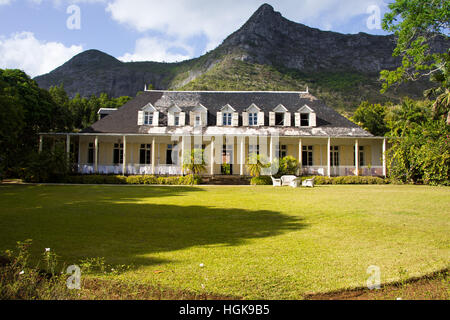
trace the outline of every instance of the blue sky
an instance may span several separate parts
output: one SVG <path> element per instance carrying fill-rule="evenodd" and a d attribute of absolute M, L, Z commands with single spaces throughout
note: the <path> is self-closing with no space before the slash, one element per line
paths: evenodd
<path fill-rule="evenodd" d="M 262 3 L 269 3 L 286 18 L 312 27 L 344 33 L 353 33 L 364 32 L 374 34 L 386 34 L 379 27 L 378 12 L 382 18 L 387 9 L 386 1 L 378 0 L 280 0 L 276 1 L 242 0 L 225 0 L 221 1 L 201 0 L 174 0 L 165 2 L 160 0 L 0 0 L 0 68 L 19 68 L 34 76 L 49 72 L 84 50 L 97 49 L 105 52 L 123 61 L 160 61 L 173 62 L 199 56 L 219 45 L 225 37 L 238 29 Z"/>

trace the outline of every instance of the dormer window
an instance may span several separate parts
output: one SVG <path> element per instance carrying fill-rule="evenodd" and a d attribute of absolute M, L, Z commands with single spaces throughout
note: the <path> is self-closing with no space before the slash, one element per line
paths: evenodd
<path fill-rule="evenodd" d="M 230 113 L 226 112 L 228 113 L 223 113 L 223 125 L 226 126 L 231 126 L 232 124 L 232 113 Z"/>
<path fill-rule="evenodd" d="M 144 112 L 144 125 L 153 125 L 154 121 L 154 116 L 153 112 Z"/>
<path fill-rule="evenodd" d="M 285 113 L 283 113 L 277 112 L 275 115 L 275 125 L 278 126 L 282 126 L 284 125 L 284 121 Z"/>
<path fill-rule="evenodd" d="M 310 125 L 310 114 L 304 113 L 302 113 L 301 116 L 301 127 L 309 127 Z"/>
<path fill-rule="evenodd" d="M 258 124 L 258 112 L 253 112 L 248 114 L 249 118 L 249 126 L 257 126 Z"/>
<path fill-rule="evenodd" d="M 145 106 L 138 112 L 138 125 L 140 126 L 144 125 L 149 126 L 158 126 L 159 124 L 159 113 L 153 105 L 149 104 Z"/>
<path fill-rule="evenodd" d="M 200 104 L 200 105 L 197 106 L 193 108 L 193 109 L 190 113 L 190 125 L 194 127 L 202 127 L 207 126 L 208 120 L 208 112 L 207 108 Z"/>
<path fill-rule="evenodd" d="M 227 104 L 217 113 L 217 126 L 230 126 L 237 127 L 239 124 L 239 114 L 231 105 Z"/>
<path fill-rule="evenodd" d="M 317 125 L 317 116 L 314 110 L 308 106 L 306 105 L 301 108 L 298 111 L 295 115 L 295 126 L 298 127 L 305 127 L 309 128 L 318 126 Z"/>
<path fill-rule="evenodd" d="M 169 108 L 168 113 L 168 126 L 184 126 L 185 124 L 185 113 L 176 105 Z"/>
<path fill-rule="evenodd" d="M 280 103 L 274 110 L 274 111 L 269 114 L 270 118 L 270 126 L 287 126 L 285 127 L 291 126 L 291 113 L 289 113 L 288 109 L 282 105 Z"/>
<path fill-rule="evenodd" d="M 243 121 L 243 126 L 263 126 L 264 124 L 264 114 L 259 107 L 254 104 L 253 104 L 248 108 L 246 110 L 242 115 Z"/>

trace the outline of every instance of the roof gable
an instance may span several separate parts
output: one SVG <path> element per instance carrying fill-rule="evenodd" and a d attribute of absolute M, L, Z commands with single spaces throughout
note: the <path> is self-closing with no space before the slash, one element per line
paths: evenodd
<path fill-rule="evenodd" d="M 288 109 L 284 106 L 281 104 L 280 104 L 272 111 L 280 113 L 288 112 Z"/>
<path fill-rule="evenodd" d="M 297 111 L 300 113 L 315 113 L 315 111 L 307 105 L 305 105 Z"/>
<path fill-rule="evenodd" d="M 141 111 L 148 112 L 155 112 L 158 110 L 150 103 L 146 104 L 141 110 Z"/>

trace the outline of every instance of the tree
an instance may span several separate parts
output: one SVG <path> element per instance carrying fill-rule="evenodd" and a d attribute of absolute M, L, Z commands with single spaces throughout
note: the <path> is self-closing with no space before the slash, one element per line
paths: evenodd
<path fill-rule="evenodd" d="M 386 124 L 389 131 L 388 135 L 392 138 L 402 138 L 406 137 L 414 131 L 416 127 L 430 121 L 431 115 L 430 102 L 417 102 L 407 98 L 403 100 L 401 105 L 394 106 L 389 109 L 386 115 Z"/>
<path fill-rule="evenodd" d="M 4 70 L 0 69 L 0 113 L 1 117 L 0 124 L 0 156 L 3 167 L 7 169 L 19 167 L 26 163 L 27 159 L 32 152 L 37 150 L 39 132 L 48 132 L 59 128 L 60 123 L 58 119 L 59 112 L 58 108 L 47 91 L 38 87 L 37 83 L 22 71 L 9 69 Z"/>
<path fill-rule="evenodd" d="M 422 183 L 436 185 L 450 185 L 449 179 L 450 161 L 450 128 L 443 119 L 438 120 L 434 120 L 431 111 L 431 102 L 417 102 L 407 99 L 399 106 L 394 106 L 386 116 L 388 126 L 390 130 L 389 134 L 392 147 L 388 150 L 387 155 L 389 176 L 392 180 L 404 183 Z"/>
<path fill-rule="evenodd" d="M 247 164 L 247 167 L 251 176 L 254 177 L 260 177 L 263 169 L 271 167 L 270 166 L 270 164 L 266 164 L 262 163 L 265 162 L 260 155 L 254 153 L 249 156 Z"/>
<path fill-rule="evenodd" d="M 409 81 L 416 81 L 421 78 L 429 76 L 431 81 L 437 82 L 437 88 L 425 92 L 429 97 L 434 94 L 438 94 L 435 107 L 436 111 L 443 107 L 450 124 L 450 110 L 445 95 L 448 91 L 449 55 L 450 50 L 447 45 L 431 48 L 430 45 L 438 38 L 444 39 L 443 43 L 447 42 L 449 38 L 448 33 L 450 29 L 450 2 L 446 0 L 397 0 L 389 5 L 390 12 L 385 15 L 383 22 L 383 29 L 394 33 L 397 37 L 397 46 L 392 54 L 397 57 L 402 57 L 402 65 L 395 70 L 391 71 L 385 70 L 381 72 L 381 79 L 384 83 L 382 93 L 393 85 Z"/>
<path fill-rule="evenodd" d="M 185 171 L 189 172 L 192 176 L 198 175 L 205 171 L 206 171 L 206 164 L 203 157 L 203 150 L 201 149 L 193 149 L 195 150 L 185 152 L 184 157 L 182 169 Z M 194 179 L 192 179 L 192 184 L 194 183 Z"/>
<path fill-rule="evenodd" d="M 381 75 L 384 82 L 384 90 L 396 83 L 412 80 L 417 80 L 418 78 L 436 73 L 442 73 L 446 68 L 448 71 L 448 48 L 444 47 L 442 52 L 434 52 L 429 48 L 434 38 L 441 37 L 448 39 L 448 31 L 450 27 L 450 2 L 443 0 L 397 0 L 393 3 L 389 4 L 390 11 L 385 16 L 383 20 L 383 29 L 387 31 L 392 32 L 397 36 L 397 46 L 394 51 L 393 55 L 397 57 L 402 57 L 402 66 L 393 71 L 383 71 Z"/>
<path fill-rule="evenodd" d="M 387 106 L 379 104 L 371 104 L 367 101 L 363 101 L 358 108 L 355 113 L 351 120 L 371 133 L 376 136 L 383 136 L 389 131 L 387 127 L 385 122 L 385 118 L 387 111 Z"/>

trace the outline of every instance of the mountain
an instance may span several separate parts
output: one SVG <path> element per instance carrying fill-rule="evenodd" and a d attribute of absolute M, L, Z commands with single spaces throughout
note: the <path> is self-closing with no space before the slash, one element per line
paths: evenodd
<path fill-rule="evenodd" d="M 125 95 L 134 96 L 143 89 L 144 84 L 151 84 L 157 89 L 206 90 L 302 90 L 309 86 L 313 94 L 326 101 L 330 106 L 342 111 L 351 111 L 362 101 L 382 102 L 395 100 L 404 95 L 412 97 L 422 97 L 424 83 L 417 83 L 402 87 L 385 95 L 380 94 L 379 72 L 384 69 L 393 69 L 399 65 L 400 60 L 391 56 L 395 46 L 395 38 L 391 36 L 376 36 L 363 33 L 355 34 L 345 34 L 323 31 L 287 20 L 270 5 L 264 3 L 240 29 L 231 35 L 216 49 L 198 58 L 178 63 L 136 62 L 124 63 L 98 50 L 90 50 L 79 54 L 63 65 L 48 74 L 40 76 L 35 79 L 41 87 L 45 88 L 62 83 L 71 97 L 78 93 L 84 96 L 105 92 L 114 97 Z M 439 49 L 444 46 L 444 42 L 439 42 L 432 45 Z"/>

